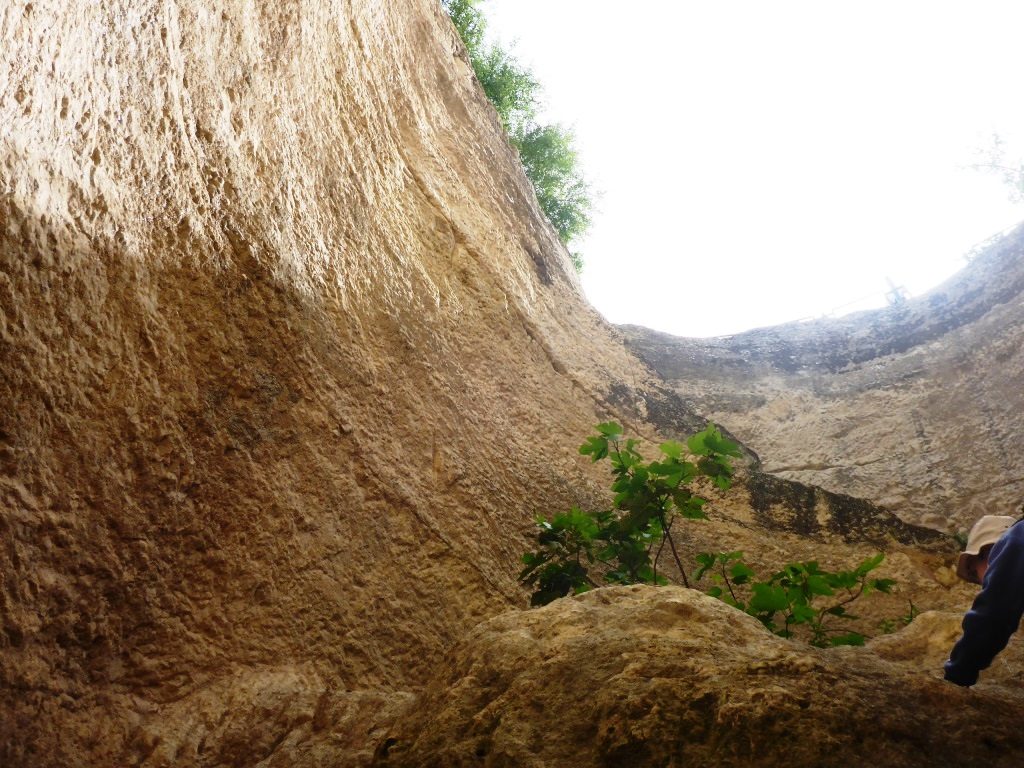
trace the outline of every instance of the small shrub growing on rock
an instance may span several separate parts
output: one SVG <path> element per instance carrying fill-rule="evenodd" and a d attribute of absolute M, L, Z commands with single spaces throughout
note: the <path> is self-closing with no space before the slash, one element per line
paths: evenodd
<path fill-rule="evenodd" d="M 666 545 L 683 586 L 691 586 L 673 537 L 681 520 L 704 520 L 706 500 L 690 488 L 698 478 L 705 478 L 721 491 L 730 488 L 734 471 L 729 458 L 742 456 L 739 448 L 713 425 L 687 439 L 686 446 L 673 440 L 660 445 L 660 458 L 647 463 L 637 449 L 638 440 L 625 438 L 621 425 L 610 422 L 596 425 L 596 433 L 580 446 L 580 453 L 596 461 L 607 460 L 611 463 L 613 500 L 610 508 L 588 512 L 577 507 L 550 517 L 538 517 L 537 549 L 523 555 L 520 581 L 534 589 L 530 605 L 544 605 L 562 596 L 584 592 L 602 584 L 668 584 L 673 573 L 660 566 Z M 769 630 L 783 637 L 803 636 L 818 647 L 864 644 L 865 636 L 848 628 L 848 622 L 858 618 L 849 612 L 850 604 L 873 591 L 890 593 L 895 581 L 870 576 L 885 558 L 881 553 L 865 559 L 851 571 L 825 571 L 817 562 L 791 562 L 765 580 L 757 580 L 755 571 L 745 563 L 743 551 L 698 554 L 694 582 L 709 578 L 707 593 L 757 618 Z"/>
<path fill-rule="evenodd" d="M 539 606 L 570 593 L 580 593 L 600 584 L 599 579 L 607 584 L 667 584 L 667 575 L 659 566 L 666 543 L 685 586 L 690 586 L 672 534 L 679 521 L 705 519 L 706 500 L 689 489 L 694 480 L 704 476 L 722 491 L 730 487 L 733 472 L 729 458 L 743 455 L 736 444 L 724 438 L 714 425 L 690 437 L 685 446 L 673 440 L 660 445 L 661 458 L 646 463 L 637 449 L 637 440 L 624 438 L 622 426 L 612 422 L 596 425 L 597 433 L 580 446 L 580 454 L 591 456 L 593 461 L 609 460 L 612 468 L 613 507 L 593 512 L 576 508 L 549 518 L 538 517 L 537 550 L 524 555 L 520 581 L 535 588 L 530 604 Z"/>
<path fill-rule="evenodd" d="M 879 624 L 879 628 L 883 634 L 887 634 L 895 632 L 904 627 L 910 625 L 913 621 L 921 612 L 919 608 L 915 606 L 912 600 L 908 600 L 908 611 L 904 614 L 894 619 L 890 618 L 882 620 Z"/>
<path fill-rule="evenodd" d="M 766 628 L 783 637 L 794 637 L 801 628 L 805 629 L 810 644 L 821 647 L 864 644 L 865 636 L 849 629 L 844 623 L 858 618 L 849 612 L 849 606 L 859 598 L 874 591 L 889 593 L 896 582 L 890 579 L 871 578 L 870 574 L 880 565 L 885 556 L 880 553 L 865 559 L 851 571 L 824 571 L 816 561 L 789 563 L 765 581 L 755 580 L 755 573 L 743 560 L 743 551 L 719 553 L 702 553 L 696 557 L 700 567 L 694 578 L 699 582 L 706 574 L 714 584 L 706 592 L 757 618 Z"/>

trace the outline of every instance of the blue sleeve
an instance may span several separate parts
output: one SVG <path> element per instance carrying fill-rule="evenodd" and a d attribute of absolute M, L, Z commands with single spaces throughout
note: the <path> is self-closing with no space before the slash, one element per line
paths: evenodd
<path fill-rule="evenodd" d="M 945 664 L 945 679 L 962 686 L 969 686 L 975 684 L 980 671 L 987 668 L 998 653 L 1004 649 L 1013 633 L 1017 630 L 1024 610 L 1024 525 L 1017 523 L 992 548 L 982 590 L 962 621 L 962 636 L 952 649 L 949 660 Z"/>

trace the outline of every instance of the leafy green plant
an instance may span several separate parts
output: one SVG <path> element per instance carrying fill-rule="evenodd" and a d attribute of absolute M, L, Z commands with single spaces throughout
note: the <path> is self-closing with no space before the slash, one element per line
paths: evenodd
<path fill-rule="evenodd" d="M 486 42 L 486 21 L 478 6 L 480 0 L 441 0 L 467 48 L 472 67 L 488 99 L 493 105 L 513 147 L 518 151 L 526 174 L 534 189 L 541 208 L 565 245 L 584 234 L 591 222 L 592 192 L 582 173 L 572 131 L 555 124 L 542 126 L 536 119 L 540 101 L 540 85 L 529 70 L 524 67 L 506 50 Z M 577 271 L 582 271 L 582 261 L 578 253 L 572 252 L 570 256 Z"/>
<path fill-rule="evenodd" d="M 687 587 L 691 585 L 674 539 L 680 521 L 705 519 L 706 499 L 694 493 L 693 484 L 700 478 L 721 490 L 729 489 L 734 472 L 729 458 L 742 456 L 741 450 L 712 424 L 683 443 L 668 441 L 661 444 L 659 459 L 645 462 L 635 439 L 625 438 L 621 425 L 611 422 L 598 424 L 578 451 L 596 461 L 608 460 L 612 471 L 612 506 L 592 512 L 577 507 L 550 517 L 537 517 L 537 549 L 523 555 L 520 581 L 534 588 L 530 605 L 544 605 L 567 594 L 584 592 L 602 584 L 667 584 L 674 575 Z M 739 551 L 699 553 L 693 581 L 710 581 L 707 593 L 757 618 L 767 629 L 783 637 L 803 636 L 814 646 L 862 645 L 866 636 L 850 629 L 848 622 L 858 619 L 848 609 L 856 600 L 872 592 L 890 593 L 895 581 L 871 576 L 885 558 L 881 553 L 865 559 L 851 570 L 828 572 L 815 561 L 789 563 L 765 580 L 760 580 Z M 666 544 L 676 567 L 674 574 L 660 565 Z M 910 622 L 916 613 L 911 602 Z"/>
<path fill-rule="evenodd" d="M 658 567 L 667 544 L 684 585 L 690 585 L 672 533 L 679 520 L 705 519 L 705 500 L 689 488 L 698 477 L 708 478 L 718 489 L 729 489 L 733 472 L 729 457 L 742 456 L 740 449 L 712 425 L 689 438 L 686 445 L 671 440 L 660 445 L 661 458 L 646 463 L 637 448 L 638 440 L 624 437 L 622 426 L 610 422 L 597 425 L 596 432 L 578 449 L 594 461 L 608 460 L 611 466 L 613 499 L 611 508 L 588 512 L 578 508 L 546 518 L 538 517 L 537 550 L 524 554 L 520 580 L 535 589 L 530 604 L 540 606 L 566 594 L 582 592 L 600 584 L 667 583 L 667 575 Z"/>
<path fill-rule="evenodd" d="M 880 553 L 864 560 L 852 570 L 834 572 L 823 569 L 816 561 L 789 563 L 765 581 L 756 580 L 754 571 L 743 562 L 743 552 L 700 553 L 697 557 L 699 568 L 695 575 L 697 581 L 708 575 L 712 585 L 706 592 L 757 618 L 766 628 L 783 637 L 794 637 L 800 629 L 804 630 L 810 644 L 821 647 L 864 644 L 865 636 L 844 626 L 835 626 L 858 618 L 849 612 L 849 606 L 858 599 L 874 591 L 889 593 L 895 584 L 894 580 L 874 578 L 870 575 L 883 561 L 884 555 Z"/>
<path fill-rule="evenodd" d="M 707 594 L 720 599 L 732 606 L 744 610 L 746 605 L 737 595 L 736 589 L 748 584 L 755 573 L 741 560 L 745 554 L 741 551 L 716 553 L 701 553 L 697 555 L 696 560 L 699 567 L 694 576 L 694 581 L 699 581 L 707 574 L 713 585 L 706 590 Z"/>
<path fill-rule="evenodd" d="M 886 634 L 894 632 L 903 626 L 908 626 L 921 612 L 912 601 L 908 600 L 908 612 L 895 619 L 885 619 L 880 622 L 879 626 L 882 632 Z"/>

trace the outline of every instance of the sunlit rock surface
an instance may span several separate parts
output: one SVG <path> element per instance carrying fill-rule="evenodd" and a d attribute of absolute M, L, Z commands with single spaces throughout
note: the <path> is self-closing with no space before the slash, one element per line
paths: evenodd
<path fill-rule="evenodd" d="M 1016 514 L 1024 498 L 1024 350 L 1024 228 L 1018 228 L 977 255 L 963 271 L 927 294 L 887 309 L 762 329 L 716 339 L 684 339 L 636 327 L 622 327 L 630 348 L 670 381 L 687 405 L 726 426 L 761 458 L 764 471 L 873 501 L 895 512 L 903 519 L 945 530 L 966 529 L 981 513 Z"/>
<path fill-rule="evenodd" d="M 444 650 L 480 619 L 526 601 L 515 579 L 534 513 L 578 503 L 592 486 L 575 448 L 594 423 L 615 415 L 605 397 L 610 381 L 649 381 L 648 375 L 584 301 L 565 251 L 546 222 L 437 0 L 254 2 L 250 0 L 40 0 L 0 5 L 0 667 L 0 765 L 128 765 L 351 763 L 372 733 L 372 722 L 427 676 Z"/>
<path fill-rule="evenodd" d="M 604 502 L 605 470 L 578 456 L 577 447 L 595 422 L 616 418 L 650 444 L 703 427 L 704 418 L 641 364 L 583 299 L 565 252 L 545 220 L 438 2 L 179 0 L 46 0 L 0 7 L 0 596 L 0 766 L 365 766 L 451 647 L 481 621 L 528 602 L 515 580 L 536 513 Z M 849 497 L 752 474 L 730 494 L 713 496 L 708 523 L 679 533 L 685 562 L 704 549 L 744 549 L 762 574 L 793 557 L 847 566 L 881 548 L 902 591 L 865 613 L 865 631 L 907 607 L 963 609 L 971 593 L 950 579 L 951 540 L 894 521 L 886 511 Z"/>
<path fill-rule="evenodd" d="M 955 636 L 956 616 L 926 613 L 882 647 L 820 650 L 771 635 L 754 619 L 711 598 L 679 588 L 608 587 L 535 610 L 502 615 L 477 627 L 451 654 L 417 706 L 401 718 L 379 750 L 374 765 L 403 767 L 498 765 L 529 768 L 618 766 L 634 768 L 699 765 L 742 768 L 805 768 L 977 766 L 1018 766 L 1024 745 L 1024 700 L 1017 677 L 1012 683 L 996 676 L 968 692 L 938 678 L 939 645 L 926 645 L 931 635 Z M 900 661 L 899 648 L 910 648 L 909 656 L 928 662 L 928 673 Z M 1017 670 L 1024 659 L 1012 649 Z"/>

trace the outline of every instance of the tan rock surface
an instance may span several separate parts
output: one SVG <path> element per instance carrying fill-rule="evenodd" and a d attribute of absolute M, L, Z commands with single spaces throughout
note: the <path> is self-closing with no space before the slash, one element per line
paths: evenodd
<path fill-rule="evenodd" d="M 691 408 L 724 425 L 760 457 L 765 472 L 873 501 L 907 520 L 942 530 L 966 529 L 982 513 L 1016 514 L 1024 498 L 1024 402 L 1020 382 L 1024 373 L 1021 332 L 1024 309 L 1024 227 L 1019 228 L 977 255 L 967 268 L 933 291 L 899 306 L 845 317 L 796 323 L 715 339 L 683 339 L 635 327 L 623 327 L 631 349 L 666 378 Z"/>
<path fill-rule="evenodd" d="M 1024 702 L 1020 687 L 995 680 L 966 691 L 940 680 L 935 666 L 927 674 L 895 661 L 899 654 L 868 648 L 820 650 L 772 636 L 755 620 L 695 591 L 634 586 L 605 588 L 535 610 L 506 614 L 479 625 L 449 656 L 445 669 L 382 745 L 375 766 L 435 768 L 478 765 L 541 767 L 714 765 L 723 768 L 846 768 L 850 766 L 1017 766 L 1024 746 L 1020 728 Z M 920 646 L 938 626 L 947 630 L 956 617 L 927 614 L 889 642 L 894 647 Z"/>
<path fill-rule="evenodd" d="M 592 491 L 575 447 L 592 424 L 614 413 L 603 397 L 610 380 L 645 381 L 647 374 L 582 298 L 566 253 L 547 224 L 436 0 L 401 2 L 202 0 L 37 0 L 0 6 L 0 620 L 0 765 L 253 764 L 286 747 L 299 765 L 300 737 L 319 710 L 381 713 L 380 694 L 418 686 L 450 643 L 480 619 L 525 600 L 515 581 L 524 533 L 538 510 L 566 506 Z"/>
<path fill-rule="evenodd" d="M 364 765 L 398 712 L 436 671 L 446 651 L 480 621 L 527 601 L 515 578 L 535 513 L 598 502 L 604 474 L 575 451 L 594 422 L 614 417 L 650 441 L 699 429 L 704 419 L 649 373 L 583 299 L 566 253 L 540 214 L 527 182 L 436 1 L 290 0 L 272 5 L 245 0 L 21 0 L 0 7 L 0 477 L 0 766 Z M 897 615 L 910 597 L 923 608 L 962 608 L 970 593 L 948 582 L 949 543 L 848 498 L 753 476 L 731 496 L 713 500 L 714 520 L 680 542 L 688 557 L 703 549 L 745 548 L 762 570 L 794 557 L 846 564 L 883 547 L 905 590 L 864 621 Z"/>

